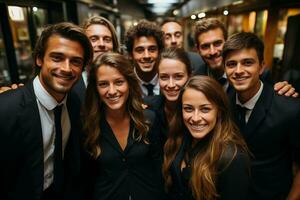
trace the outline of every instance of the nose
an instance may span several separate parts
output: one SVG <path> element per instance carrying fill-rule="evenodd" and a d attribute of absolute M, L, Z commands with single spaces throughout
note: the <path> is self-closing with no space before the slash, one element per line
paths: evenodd
<path fill-rule="evenodd" d="M 174 35 L 172 35 L 171 40 L 172 43 L 176 43 L 176 39 Z"/>
<path fill-rule="evenodd" d="M 217 53 L 217 49 L 212 43 L 210 46 L 210 54 L 214 55 L 215 54 Z"/>
<path fill-rule="evenodd" d="M 66 59 L 64 63 L 62 65 L 61 70 L 67 72 L 71 71 L 71 64 L 69 59 Z"/>
<path fill-rule="evenodd" d="M 113 95 L 116 93 L 116 89 L 114 85 L 112 84 L 110 84 L 108 92 L 108 94 Z"/>
<path fill-rule="evenodd" d="M 102 39 L 101 37 L 98 41 L 97 45 L 103 47 L 104 47 L 103 37 Z"/>
<path fill-rule="evenodd" d="M 241 64 L 239 62 L 236 67 L 235 73 L 238 73 L 239 74 L 243 72 L 243 68 Z"/>
<path fill-rule="evenodd" d="M 150 57 L 150 53 L 149 53 L 148 49 L 145 49 L 144 52 L 144 56 L 145 58 L 149 58 Z"/>
<path fill-rule="evenodd" d="M 168 87 L 170 88 L 175 87 L 175 83 L 172 77 L 169 78 Z"/>
<path fill-rule="evenodd" d="M 198 110 L 195 110 L 193 114 L 191 119 L 193 123 L 194 122 L 199 122 L 202 118 Z"/>

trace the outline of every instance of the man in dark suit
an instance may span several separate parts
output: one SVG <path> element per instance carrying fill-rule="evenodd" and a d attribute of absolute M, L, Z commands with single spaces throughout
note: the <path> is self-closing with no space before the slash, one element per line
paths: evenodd
<path fill-rule="evenodd" d="M 112 52 L 110 51 L 119 52 L 120 50 L 120 46 L 115 29 L 113 25 L 110 21 L 103 17 L 99 16 L 93 16 L 84 21 L 83 25 L 82 23 L 82 28 L 83 28 L 92 45 L 94 54 L 93 59 L 94 60 L 99 56 L 106 52 Z M 87 66 L 83 72 L 78 82 L 74 85 L 73 89 L 79 96 L 82 102 L 84 101 L 85 95 L 85 91 L 87 86 L 87 82 L 89 70 L 89 66 Z"/>
<path fill-rule="evenodd" d="M 171 18 L 165 19 L 161 25 L 161 30 L 163 31 L 164 35 L 164 42 L 165 48 L 169 48 L 173 47 L 178 48 L 183 48 L 183 31 L 182 24 L 178 21 L 174 19 Z M 195 52 L 191 52 L 187 51 L 187 54 L 189 59 L 191 63 L 193 74 L 198 75 L 202 75 L 207 73 L 206 65 L 199 54 Z"/>
<path fill-rule="evenodd" d="M 235 111 L 235 117 L 241 132 L 245 139 L 250 151 L 254 155 L 251 158 L 251 181 L 248 199 L 253 200 L 295 200 L 300 198 L 300 171 L 297 170 L 293 178 L 293 163 L 299 165 L 300 151 L 300 129 L 299 125 L 300 119 L 300 103 L 299 99 L 276 95 L 272 86 L 267 83 L 260 80 L 260 76 L 263 71 L 263 64 L 264 44 L 255 34 L 243 32 L 233 35 L 225 42 L 223 54 L 225 69 L 229 82 L 234 88 L 236 93 L 231 94 L 232 105 Z"/>
<path fill-rule="evenodd" d="M 210 76 L 217 80 L 223 87 L 227 92 L 231 89 L 228 82 L 224 69 L 223 62 L 222 53 L 225 41 L 226 41 L 228 34 L 227 30 L 222 22 L 215 18 L 207 18 L 200 20 L 195 23 L 195 32 L 194 37 L 199 55 L 200 55 L 206 64 L 206 68 L 207 70 L 205 74 Z M 277 93 L 281 95 L 297 97 L 299 95 L 292 86 L 285 81 L 278 82 L 274 85 L 274 89 Z M 261 77 L 264 82 L 274 83 L 272 78 L 269 70 L 265 70 Z"/>
<path fill-rule="evenodd" d="M 80 101 L 77 95 L 69 92 L 80 76 L 84 66 L 89 64 L 93 54 L 91 44 L 81 28 L 70 23 L 60 23 L 46 27 L 37 42 L 34 53 L 35 66 L 38 74 L 35 78 L 23 87 L 14 90 L 8 91 L 0 95 L 0 164 L 1 199 L 28 199 L 32 200 L 69 199 L 73 199 L 76 197 L 75 186 L 80 167 L 80 150 L 79 131 Z"/>
<path fill-rule="evenodd" d="M 125 39 L 125 43 L 128 54 L 133 63 L 135 72 L 139 81 L 142 92 L 143 97 L 148 96 L 159 95 L 159 88 L 158 73 L 157 69 L 159 60 L 159 56 L 164 47 L 163 37 L 163 33 L 157 25 L 156 23 L 145 20 L 142 20 L 135 26 L 130 27 L 126 34 Z"/>

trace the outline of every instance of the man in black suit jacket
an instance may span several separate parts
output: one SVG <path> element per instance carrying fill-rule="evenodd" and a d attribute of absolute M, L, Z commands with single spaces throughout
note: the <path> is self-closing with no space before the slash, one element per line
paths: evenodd
<path fill-rule="evenodd" d="M 225 42 L 223 53 L 225 71 L 230 83 L 237 92 L 231 95 L 232 104 L 235 111 L 235 117 L 241 132 L 245 139 L 250 151 L 254 155 L 251 159 L 251 181 L 248 199 L 255 200 L 271 200 L 300 199 L 300 170 L 296 171 L 295 177 L 293 177 L 293 161 L 299 165 L 300 149 L 300 129 L 299 125 L 300 119 L 300 103 L 299 99 L 280 96 L 275 93 L 271 85 L 265 82 L 260 81 L 260 75 L 263 71 L 263 59 L 264 47 L 263 43 L 255 34 L 242 32 L 234 35 Z"/>
<path fill-rule="evenodd" d="M 74 187 L 79 174 L 80 164 L 79 118 L 80 114 L 80 101 L 78 96 L 69 92 L 80 76 L 84 66 L 89 64 L 93 54 L 91 44 L 81 28 L 70 23 L 60 23 L 46 27 L 37 42 L 34 53 L 35 66 L 38 74 L 33 80 L 23 87 L 0 94 L 0 161 L 1 165 L 0 169 L 1 199 L 24 199 L 37 200 L 60 199 L 74 199 L 76 195 Z M 61 109 L 61 113 L 55 115 L 57 108 Z"/>

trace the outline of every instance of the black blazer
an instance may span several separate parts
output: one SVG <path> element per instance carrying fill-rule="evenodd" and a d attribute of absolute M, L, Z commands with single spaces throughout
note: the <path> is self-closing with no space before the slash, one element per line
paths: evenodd
<path fill-rule="evenodd" d="M 193 74 L 196 75 L 206 75 L 207 73 L 207 67 L 201 56 L 197 53 L 193 52 L 187 52 L 188 57 L 190 61 Z"/>
<path fill-rule="evenodd" d="M 255 200 L 281 200 L 285 199 L 291 187 L 293 178 L 292 173 L 292 152 L 298 152 L 295 154 L 299 159 L 300 153 L 300 133 L 299 129 L 300 115 L 300 103 L 299 99 L 285 97 L 275 94 L 273 87 L 264 82 L 263 90 L 251 114 L 248 122 L 244 130 L 241 131 L 251 152 L 254 156 L 251 162 L 251 178 L 252 178 L 249 195 L 248 199 Z M 231 93 L 231 99 L 232 105 L 235 112 L 235 116 L 238 116 L 235 109 L 235 93 Z"/>
<path fill-rule="evenodd" d="M 77 94 L 81 101 L 83 103 L 85 100 L 86 87 L 82 76 L 80 76 L 80 78 L 75 84 L 72 89 L 72 91 L 76 94 Z"/>
<path fill-rule="evenodd" d="M 6 200 L 23 199 L 39 200 L 43 191 L 44 167 L 43 143 L 41 126 L 39 113 L 35 95 L 33 89 L 32 81 L 23 87 L 0 94 L 0 164 L 1 162 L 0 172 L 1 176 L 0 181 L 1 186 L 0 188 L 1 198 Z M 78 126 L 80 102 L 76 96 L 69 94 L 67 104 L 71 125 L 71 130 L 68 142 L 65 151 L 65 160 L 64 162 L 66 170 L 65 175 L 66 187 L 64 191 L 64 195 L 65 199 L 74 199 L 76 196 L 73 190 L 76 184 L 76 178 L 79 173 L 80 163 L 79 156 L 80 152 L 79 145 L 79 131 Z"/>
<path fill-rule="evenodd" d="M 165 97 L 161 94 L 162 95 L 147 96 L 143 98 L 144 102 L 148 109 L 154 111 L 158 120 L 159 120 L 160 126 L 160 139 L 162 146 L 166 142 L 168 134 L 169 128 L 168 121 L 167 121 L 164 109 L 165 101 Z"/>
<path fill-rule="evenodd" d="M 144 142 L 138 142 L 133 139 L 133 132 L 136 131 L 135 128 L 131 122 L 127 145 L 124 151 L 121 148 L 113 133 L 113 132 L 106 119 L 101 119 L 100 125 L 101 135 L 99 141 L 101 148 L 101 155 L 95 160 L 86 158 L 85 167 L 83 172 L 85 179 L 84 187 L 88 190 L 84 199 L 107 200 L 126 200 L 130 199 L 135 200 L 145 200 L 164 199 L 164 195 L 161 171 L 162 159 L 162 149 L 158 137 L 159 124 L 155 117 L 154 113 L 149 110 L 145 110 L 145 116 L 152 124 L 148 133 L 149 144 L 145 144 Z"/>

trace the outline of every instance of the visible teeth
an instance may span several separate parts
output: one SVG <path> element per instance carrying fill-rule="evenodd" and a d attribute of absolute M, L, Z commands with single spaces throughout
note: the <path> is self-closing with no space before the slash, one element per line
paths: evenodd
<path fill-rule="evenodd" d="M 235 80 L 242 81 L 240 80 L 245 80 L 247 78 L 245 77 L 236 77 Z"/>
<path fill-rule="evenodd" d="M 120 98 L 118 97 L 109 97 L 107 98 L 111 101 L 116 101 Z"/>
<path fill-rule="evenodd" d="M 201 130 L 205 127 L 207 126 L 204 124 L 200 124 L 198 125 L 191 125 L 191 128 L 197 130 Z"/>

